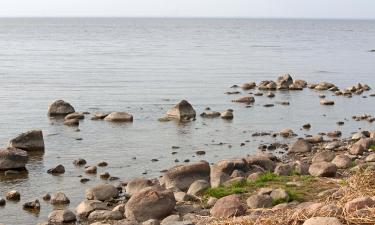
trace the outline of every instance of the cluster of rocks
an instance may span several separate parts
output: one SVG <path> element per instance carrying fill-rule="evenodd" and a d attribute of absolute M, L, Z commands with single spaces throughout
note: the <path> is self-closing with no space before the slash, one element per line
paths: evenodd
<path fill-rule="evenodd" d="M 364 120 L 369 122 L 373 122 L 375 121 L 375 117 L 371 115 L 365 114 L 361 115 L 356 115 L 352 116 L 352 119 L 356 121 L 362 121 Z"/>

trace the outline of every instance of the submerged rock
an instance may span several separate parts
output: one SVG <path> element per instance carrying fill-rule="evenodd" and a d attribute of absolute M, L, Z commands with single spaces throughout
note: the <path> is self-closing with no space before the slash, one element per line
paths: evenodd
<path fill-rule="evenodd" d="M 19 135 L 15 138 L 9 141 L 8 146 L 20 149 L 27 151 L 44 151 L 45 146 L 44 143 L 43 134 L 41 130 L 32 130 Z"/>
<path fill-rule="evenodd" d="M 250 104 L 255 102 L 255 98 L 251 96 L 246 96 L 242 97 L 238 99 L 232 100 L 232 102 L 243 103 Z"/>
<path fill-rule="evenodd" d="M 75 119 L 81 120 L 85 118 L 84 114 L 79 112 L 73 112 L 75 113 L 71 113 L 67 115 L 66 115 L 64 119 L 66 120 Z"/>
<path fill-rule="evenodd" d="M 133 116 L 130 114 L 126 112 L 113 112 L 104 118 L 104 120 L 112 122 L 133 122 Z"/>
<path fill-rule="evenodd" d="M 65 168 L 64 166 L 60 164 L 60 165 L 57 166 L 48 170 L 47 173 L 54 174 L 61 174 L 65 173 Z"/>
<path fill-rule="evenodd" d="M 48 115 L 51 116 L 65 116 L 71 113 L 74 113 L 75 111 L 74 107 L 67 102 L 66 102 L 63 100 L 56 100 L 56 101 L 50 104 L 48 110 Z"/>

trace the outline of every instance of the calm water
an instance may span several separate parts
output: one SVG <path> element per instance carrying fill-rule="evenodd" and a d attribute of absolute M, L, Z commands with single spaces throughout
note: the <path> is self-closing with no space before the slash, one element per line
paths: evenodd
<path fill-rule="evenodd" d="M 255 105 L 250 108 L 229 102 L 236 97 L 223 94 L 234 84 L 276 78 L 279 74 L 290 73 L 295 78 L 311 81 L 330 81 L 343 88 L 361 81 L 375 88 L 375 54 L 368 51 L 375 48 L 375 21 L 274 20 L 174 19 L 0 19 L 0 144 L 5 147 L 8 140 L 19 133 L 32 129 L 42 129 L 45 137 L 46 150 L 44 154 L 32 156 L 27 166 L 29 175 L 15 179 L 0 178 L 0 193 L 4 196 L 7 191 L 16 189 L 22 193 L 22 201 L 16 204 L 8 202 L 5 208 L 0 208 L 0 221 L 6 225 L 29 224 L 45 221 L 51 206 L 43 203 L 40 215 L 36 216 L 22 210 L 22 203 L 42 196 L 46 192 L 64 191 L 72 201 L 69 208 L 73 209 L 84 197 L 84 189 L 102 181 L 97 178 L 85 175 L 82 170 L 73 166 L 72 161 L 77 158 L 84 158 L 92 165 L 104 160 L 109 163 L 109 167 L 100 169 L 99 173 L 105 171 L 124 180 L 139 176 L 159 176 L 161 170 L 175 165 L 174 160 L 206 160 L 213 162 L 225 157 L 240 156 L 255 153 L 258 145 L 275 141 L 269 138 L 252 138 L 251 133 L 259 131 L 276 131 L 289 126 L 300 135 L 341 129 L 346 137 L 359 128 L 374 129 L 374 125 L 366 122 L 355 122 L 350 119 L 351 115 L 375 112 L 374 105 L 375 98 L 355 96 L 351 99 L 327 96 L 336 102 L 335 107 L 324 107 L 319 105 L 318 93 L 307 89 L 302 92 L 277 92 L 275 98 L 257 97 Z M 134 124 L 114 124 L 86 119 L 80 125 L 80 132 L 49 120 L 46 115 L 48 104 L 55 99 L 63 99 L 74 105 L 77 111 L 127 111 L 133 114 L 135 119 Z M 206 106 L 221 111 L 228 108 L 234 109 L 235 118 L 231 123 L 219 119 L 199 119 L 183 126 L 174 122 L 162 123 L 157 121 L 169 108 L 181 99 L 188 99 L 200 114 Z M 58 164 L 63 164 L 68 172 L 61 176 L 52 176 L 46 173 L 47 169 Z M 263 108 L 263 104 L 290 100 L 291 106 L 276 105 L 272 108 Z M 312 125 L 311 131 L 299 131 L 300 126 L 309 121 Z M 78 174 L 93 179 L 86 184 L 80 184 Z M 337 127 L 335 122 L 349 118 L 344 127 Z M 203 150 L 207 152 L 205 156 L 194 157 L 196 150 Z M 176 155 L 171 155 L 171 146 L 181 146 Z M 250 140 L 244 147 L 239 146 L 245 140 Z M 151 162 L 155 157 L 159 162 Z"/>

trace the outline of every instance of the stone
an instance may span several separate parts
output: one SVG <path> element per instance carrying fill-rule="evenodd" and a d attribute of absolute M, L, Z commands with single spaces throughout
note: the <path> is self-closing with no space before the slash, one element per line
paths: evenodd
<path fill-rule="evenodd" d="M 244 206 L 243 206 L 239 197 L 240 196 L 234 195 L 229 195 L 218 200 L 210 211 L 210 213 L 213 217 L 220 218 L 227 218 L 235 216 L 240 216 L 245 214 L 246 210 Z"/>
<path fill-rule="evenodd" d="M 307 163 L 300 161 L 296 161 L 293 166 L 294 168 L 294 172 L 300 175 L 309 175 L 309 166 L 311 166 Z"/>
<path fill-rule="evenodd" d="M 365 160 L 367 162 L 375 162 L 375 153 L 372 153 L 368 155 Z"/>
<path fill-rule="evenodd" d="M 143 189 L 147 187 L 153 186 L 153 184 L 151 180 L 144 178 L 136 178 L 134 179 L 129 181 L 126 187 L 126 193 L 130 194 L 131 195 L 135 194 L 135 193 L 139 192 Z"/>
<path fill-rule="evenodd" d="M 130 114 L 126 112 L 113 112 L 109 114 L 104 118 L 104 120 L 112 122 L 133 122 L 133 116 Z"/>
<path fill-rule="evenodd" d="M 75 119 L 81 120 L 85 118 L 84 114 L 83 113 L 75 112 L 73 113 L 69 113 L 71 114 L 66 115 L 64 119 L 66 120 Z"/>
<path fill-rule="evenodd" d="M 257 194 L 249 197 L 246 201 L 248 207 L 252 209 L 263 208 L 268 208 L 272 207 L 272 198 L 268 195 L 263 195 Z"/>
<path fill-rule="evenodd" d="M 21 197 L 20 193 L 18 191 L 14 190 L 7 192 L 6 195 L 6 199 L 12 201 L 19 201 Z"/>
<path fill-rule="evenodd" d="M 79 126 L 79 120 L 77 119 L 69 119 L 64 121 L 64 125 L 69 126 L 74 126 L 72 127 L 76 126 Z"/>
<path fill-rule="evenodd" d="M 342 224 L 337 218 L 333 217 L 313 217 L 308 219 L 302 224 L 305 225 L 342 225 Z"/>
<path fill-rule="evenodd" d="M 181 217 L 178 215 L 171 215 L 167 217 L 162 220 L 160 224 L 163 225 L 174 225 L 176 222 L 181 221 Z"/>
<path fill-rule="evenodd" d="M 318 162 L 310 165 L 309 169 L 309 173 L 313 176 L 328 177 L 334 177 L 336 174 L 337 168 L 335 164 L 328 162 Z"/>
<path fill-rule="evenodd" d="M 210 183 L 206 180 L 195 180 L 190 186 L 187 192 L 187 194 L 192 195 L 199 195 L 203 193 L 206 189 L 210 188 Z"/>
<path fill-rule="evenodd" d="M 200 114 L 201 117 L 206 118 L 215 118 L 220 117 L 221 113 L 219 112 L 211 111 L 207 111 L 209 112 L 204 112 Z"/>
<path fill-rule="evenodd" d="M 69 103 L 62 100 L 56 100 L 56 101 L 50 104 L 48 110 L 48 115 L 51 116 L 65 116 L 71 113 L 74 113 L 75 111 L 75 110 L 72 105 L 69 104 Z"/>
<path fill-rule="evenodd" d="M 192 106 L 188 101 L 184 100 L 181 101 L 167 112 L 167 117 L 170 118 L 176 119 L 180 121 L 188 121 L 196 118 L 196 112 Z"/>
<path fill-rule="evenodd" d="M 312 163 L 318 162 L 322 162 L 322 161 L 326 162 L 330 162 L 335 158 L 336 154 L 330 151 L 323 151 L 321 152 L 316 153 L 312 159 Z"/>
<path fill-rule="evenodd" d="M 274 189 L 270 194 L 270 196 L 272 199 L 272 200 L 277 202 L 280 201 L 287 201 L 289 200 L 289 196 L 287 192 L 283 189 L 279 188 L 278 189 Z"/>
<path fill-rule="evenodd" d="M 360 209 L 367 208 L 367 207 L 371 208 L 375 206 L 375 202 L 372 198 L 368 197 L 361 197 L 352 200 L 346 203 L 344 206 L 345 211 L 349 213 Z"/>
<path fill-rule="evenodd" d="M 179 192 L 174 192 L 174 196 L 176 201 L 178 202 L 182 202 L 193 201 L 197 200 L 197 198 L 191 195 L 181 191 L 177 191 Z"/>
<path fill-rule="evenodd" d="M 238 99 L 232 100 L 232 102 L 241 103 L 250 104 L 255 102 L 255 98 L 251 96 L 246 96 L 242 97 Z"/>
<path fill-rule="evenodd" d="M 25 151 L 44 151 L 45 146 L 44 143 L 43 134 L 41 130 L 30 130 L 32 131 L 25 132 L 10 140 L 7 147 L 11 147 L 24 150 Z"/>
<path fill-rule="evenodd" d="M 365 150 L 363 146 L 361 145 L 355 144 L 349 149 L 349 153 L 353 155 L 363 155 L 363 154 Z"/>
<path fill-rule="evenodd" d="M 211 207 L 214 206 L 218 199 L 214 197 L 209 197 L 209 199 L 207 201 L 207 205 Z"/>
<path fill-rule="evenodd" d="M 2 198 L 0 198 L 0 207 L 2 207 L 6 205 L 6 200 Z"/>
<path fill-rule="evenodd" d="M 80 158 L 78 159 L 73 161 L 73 164 L 76 166 L 82 166 L 86 164 L 87 163 L 85 159 Z"/>
<path fill-rule="evenodd" d="M 100 167 L 104 167 L 108 166 L 108 163 L 104 161 L 100 162 L 96 165 Z"/>
<path fill-rule="evenodd" d="M 97 200 L 104 201 L 109 200 L 118 196 L 119 192 L 117 188 L 114 186 L 110 184 L 99 184 L 95 186 L 87 189 L 85 192 L 86 199 L 91 200 Z"/>
<path fill-rule="evenodd" d="M 33 211 L 38 211 L 36 212 L 40 211 L 41 205 L 40 207 L 40 203 L 38 199 L 35 200 L 30 202 L 27 202 L 23 204 L 23 209 Z"/>
<path fill-rule="evenodd" d="M 96 174 L 97 172 L 97 167 L 95 166 L 90 166 L 86 168 L 85 171 L 86 173 L 91 174 Z"/>
<path fill-rule="evenodd" d="M 160 225 L 160 224 L 159 220 L 153 219 L 149 219 L 151 220 L 148 220 L 142 223 L 141 225 Z"/>
<path fill-rule="evenodd" d="M 228 110 L 227 110 L 223 112 L 222 112 L 220 116 L 221 116 L 222 119 L 228 120 L 232 120 L 234 116 L 233 117 L 233 112 Z"/>
<path fill-rule="evenodd" d="M 344 169 L 349 168 L 352 164 L 352 162 L 351 157 L 350 159 L 347 155 L 341 154 L 343 155 L 337 155 L 332 161 L 332 163 L 336 165 L 338 167 L 336 168 L 340 168 Z"/>
<path fill-rule="evenodd" d="M 312 147 L 310 143 L 305 140 L 301 138 L 298 139 L 298 140 L 291 145 L 289 149 L 289 153 L 304 153 L 311 152 Z"/>
<path fill-rule="evenodd" d="M 48 222 L 53 223 L 67 223 L 76 221 L 76 217 L 74 213 L 72 211 L 68 210 L 53 210 L 48 216 Z"/>
<path fill-rule="evenodd" d="M 199 180 L 204 180 L 209 181 L 210 177 L 210 168 L 209 164 L 205 161 L 200 161 L 200 162 L 185 164 L 187 165 L 180 165 L 173 167 L 166 172 L 163 177 L 163 178 L 165 182 L 166 188 L 173 188 L 175 187 L 183 191 L 186 191 L 194 181 Z"/>
<path fill-rule="evenodd" d="M 316 144 L 314 143 L 319 143 L 323 142 L 323 137 L 320 135 L 314 135 L 310 137 L 306 137 L 305 140 L 306 141 L 310 143 Z"/>
<path fill-rule="evenodd" d="M 99 176 L 101 179 L 106 180 L 110 178 L 110 174 L 107 172 L 103 172 L 105 173 L 101 173 Z"/>
<path fill-rule="evenodd" d="M 274 171 L 275 167 L 276 167 L 276 163 L 273 161 L 268 157 L 264 155 L 253 155 L 246 158 L 245 159 L 247 163 L 247 166 L 258 166 L 262 168 L 266 171 Z"/>
<path fill-rule="evenodd" d="M 343 134 L 342 133 L 341 131 L 330 131 L 332 132 L 328 132 L 327 135 L 328 137 L 335 138 L 339 137 Z"/>
<path fill-rule="evenodd" d="M 88 220 L 92 221 L 101 220 L 120 220 L 124 218 L 122 213 L 119 211 L 101 210 L 96 210 L 92 212 L 91 212 L 88 217 Z"/>
<path fill-rule="evenodd" d="M 240 87 L 244 90 L 248 90 L 253 89 L 256 87 L 256 83 L 254 82 L 248 82 L 250 83 L 245 83 Z"/>
<path fill-rule="evenodd" d="M 311 128 L 311 124 L 309 123 L 305 124 L 302 126 L 304 129 L 310 129 Z"/>
<path fill-rule="evenodd" d="M 329 100 L 325 99 L 321 99 L 323 100 L 320 100 L 320 104 L 323 105 L 334 105 L 334 101 Z"/>
<path fill-rule="evenodd" d="M 70 202 L 69 198 L 62 192 L 57 192 L 53 194 L 52 195 L 50 201 L 51 204 L 54 205 L 58 205 L 69 204 Z"/>
<path fill-rule="evenodd" d="M 234 170 L 246 171 L 247 169 L 247 162 L 243 159 L 239 158 L 236 158 L 232 159 L 228 159 L 222 160 L 214 164 L 211 168 L 210 175 L 210 179 L 211 187 L 217 187 L 224 183 L 226 181 L 230 179 L 230 175 L 232 174 Z"/>
<path fill-rule="evenodd" d="M 294 134 L 293 130 L 289 128 L 286 128 L 284 129 L 279 132 L 280 136 L 285 137 L 285 138 L 293 136 Z"/>
<path fill-rule="evenodd" d="M 91 212 L 98 210 L 108 210 L 108 208 L 106 204 L 105 203 L 98 200 L 86 200 L 82 202 L 76 207 L 77 218 L 87 218 Z"/>
<path fill-rule="evenodd" d="M 48 193 L 44 194 L 46 195 L 43 195 L 42 199 L 45 201 L 50 201 L 51 197 L 52 196 Z"/>
<path fill-rule="evenodd" d="M 60 165 L 57 166 L 53 168 L 47 170 L 47 173 L 54 174 L 64 174 L 65 172 L 65 168 L 64 166 L 60 164 Z"/>
<path fill-rule="evenodd" d="M 341 143 L 339 142 L 333 141 L 335 142 L 331 142 L 325 145 L 325 149 L 328 150 L 334 150 L 340 147 L 341 145 Z"/>
<path fill-rule="evenodd" d="M 246 180 L 245 179 L 244 177 L 234 177 L 236 178 L 231 178 L 223 183 L 222 185 L 225 187 L 230 187 L 237 184 L 242 183 Z"/>
<path fill-rule="evenodd" d="M 134 219 L 140 222 L 146 221 L 150 219 L 160 219 L 165 217 L 171 214 L 175 207 L 176 203 L 174 196 L 172 191 L 153 188 L 146 188 L 141 191 L 131 196 L 129 200 L 126 205 L 125 214 L 126 218 L 130 219 Z"/>
<path fill-rule="evenodd" d="M 275 167 L 274 174 L 284 176 L 290 176 L 288 175 L 292 174 L 293 170 L 293 166 L 289 164 L 285 164 L 281 163 L 279 164 Z"/>
<path fill-rule="evenodd" d="M 21 170 L 25 169 L 26 164 L 28 161 L 28 155 L 26 151 L 19 149 L 11 147 L 9 147 L 4 149 L 0 149 L 0 171 L 9 170 Z"/>
<path fill-rule="evenodd" d="M 285 90 L 289 89 L 289 86 L 293 84 L 293 80 L 291 76 L 289 74 L 285 74 L 285 75 L 278 77 L 277 82 L 276 80 L 277 89 L 281 90 Z"/>

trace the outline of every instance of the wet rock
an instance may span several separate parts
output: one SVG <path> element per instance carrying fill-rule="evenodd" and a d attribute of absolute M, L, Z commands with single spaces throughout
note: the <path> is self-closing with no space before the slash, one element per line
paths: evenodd
<path fill-rule="evenodd" d="M 332 161 L 332 163 L 336 165 L 338 167 L 336 168 L 340 168 L 344 169 L 348 168 L 352 165 L 352 161 L 347 155 L 343 155 L 344 154 L 340 155 L 337 155 Z"/>
<path fill-rule="evenodd" d="M 60 165 L 57 166 L 53 168 L 47 170 L 47 173 L 54 174 L 64 174 L 65 172 L 65 168 L 64 166 L 60 164 Z"/>
<path fill-rule="evenodd" d="M 132 195 L 139 192 L 145 188 L 148 187 L 153 186 L 153 184 L 151 180 L 144 178 L 136 178 L 134 179 L 129 181 L 126 187 L 126 193 Z"/>
<path fill-rule="evenodd" d="M 318 163 L 313 163 L 309 168 L 309 173 L 313 176 L 319 177 L 317 176 L 324 177 L 334 177 L 336 174 L 337 168 L 335 164 L 328 162 L 316 162 Z"/>
<path fill-rule="evenodd" d="M 258 86 L 258 89 L 261 90 L 276 90 L 277 86 L 277 85 L 274 81 L 268 80 L 264 80 L 266 81 L 261 81 Z"/>
<path fill-rule="evenodd" d="M 53 210 L 48 216 L 48 222 L 53 223 L 67 223 L 76 221 L 76 217 L 74 213 L 72 211 L 68 210 Z"/>
<path fill-rule="evenodd" d="M 207 153 L 205 151 L 199 150 L 201 151 L 196 151 L 196 155 L 205 155 Z"/>
<path fill-rule="evenodd" d="M 190 186 L 187 192 L 187 194 L 194 195 L 199 195 L 203 193 L 206 189 L 210 188 L 210 183 L 206 180 L 195 180 Z"/>
<path fill-rule="evenodd" d="M 110 174 L 107 172 L 103 172 L 105 173 L 101 173 L 99 176 L 101 179 L 106 180 L 110 178 Z"/>
<path fill-rule="evenodd" d="M 48 110 L 48 115 L 51 116 L 65 116 L 71 113 L 74 113 L 75 111 L 75 110 L 72 105 L 69 104 L 69 103 L 62 100 L 56 100 L 56 101 L 50 104 Z"/>
<path fill-rule="evenodd" d="M 323 137 L 320 135 L 314 135 L 310 137 L 306 137 L 305 140 L 310 143 L 313 143 L 314 144 L 323 142 Z"/>
<path fill-rule="evenodd" d="M 89 214 L 88 219 L 88 220 L 92 221 L 109 220 L 119 220 L 123 219 L 123 214 L 119 211 L 101 210 L 96 210 Z"/>
<path fill-rule="evenodd" d="M 239 216 L 243 215 L 246 211 L 245 207 L 243 206 L 239 197 L 240 196 L 234 195 L 229 195 L 218 200 L 210 211 L 210 213 L 213 217 L 220 218 L 227 218 L 235 216 Z"/>
<path fill-rule="evenodd" d="M 165 217 L 171 214 L 174 209 L 176 202 L 172 191 L 167 190 L 155 189 L 151 188 L 147 188 L 133 195 L 129 200 L 126 205 L 125 214 L 126 218 L 130 219 L 134 219 L 140 222 L 146 221 L 150 219 L 160 219 Z"/>
<path fill-rule="evenodd" d="M 215 118 L 220 117 L 221 113 L 219 112 L 211 111 L 207 111 L 209 112 L 204 112 L 200 114 L 201 117 L 206 118 Z"/>
<path fill-rule="evenodd" d="M 41 205 L 40 207 L 40 203 L 38 199 L 35 200 L 30 202 L 27 202 L 23 204 L 23 209 L 33 211 L 38 211 L 36 212 L 40 211 Z"/>
<path fill-rule="evenodd" d="M 311 152 L 312 147 L 310 143 L 302 138 L 299 138 L 298 140 L 291 145 L 289 149 L 289 153 L 302 153 Z"/>
<path fill-rule="evenodd" d="M 22 133 L 13 139 L 9 140 L 8 147 L 11 147 L 24 150 L 27 151 L 44 151 L 45 145 L 44 147 L 44 143 L 43 134 L 41 130 L 33 130 L 23 133 Z"/>
<path fill-rule="evenodd" d="M 275 94 L 273 92 L 269 92 L 268 94 L 267 92 L 267 97 L 271 98 L 275 97 Z"/>
<path fill-rule="evenodd" d="M 233 112 L 229 110 L 225 110 L 227 111 L 222 112 L 220 116 L 221 116 L 222 119 L 231 120 L 233 119 Z"/>
<path fill-rule="evenodd" d="M 21 197 L 20 193 L 18 191 L 14 190 L 7 192 L 6 195 L 6 199 L 12 201 L 19 201 Z"/>
<path fill-rule="evenodd" d="M 280 136 L 284 137 L 287 138 L 285 137 L 290 137 L 294 135 L 294 134 L 293 130 L 289 128 L 286 128 L 284 129 L 279 132 Z"/>
<path fill-rule="evenodd" d="M 293 80 L 291 76 L 289 74 L 285 74 L 285 75 L 278 77 L 278 78 L 276 82 L 277 86 L 277 89 L 281 90 L 285 90 L 289 89 L 289 86 L 293 84 Z"/>
<path fill-rule="evenodd" d="M 0 170 L 16 170 L 25 169 L 25 166 L 28 160 L 28 155 L 26 151 L 19 149 L 11 147 L 9 147 L 4 149 L 0 149 Z"/>
<path fill-rule="evenodd" d="M 79 182 L 84 183 L 86 183 L 91 180 L 87 178 L 83 178 L 79 180 L 81 181 Z"/>
<path fill-rule="evenodd" d="M 252 209 L 263 208 L 268 208 L 272 207 L 272 198 L 268 195 L 257 194 L 250 196 L 246 201 L 248 207 Z"/>
<path fill-rule="evenodd" d="M 100 167 L 104 167 L 108 166 L 108 163 L 104 161 L 100 162 L 96 165 Z"/>
<path fill-rule="evenodd" d="M 238 99 L 232 100 L 232 102 L 243 103 L 250 104 L 254 102 L 255 102 L 255 98 L 251 96 L 245 96 L 243 97 L 242 97 Z"/>
<path fill-rule="evenodd" d="M 64 125 L 69 126 L 79 126 L 79 120 L 77 119 L 69 119 L 64 121 Z"/>
<path fill-rule="evenodd" d="M 335 153 L 334 153 L 330 151 L 324 151 L 316 153 L 312 159 L 312 163 L 319 162 L 331 162 L 335 157 Z"/>
<path fill-rule="evenodd" d="M 2 207 L 6 205 L 6 200 L 2 198 L 0 198 L 0 207 Z"/>
<path fill-rule="evenodd" d="M 192 163 L 185 165 L 180 165 L 173 167 L 166 172 L 163 177 L 163 178 L 165 182 L 166 188 L 171 188 L 175 187 L 183 191 L 187 190 L 194 181 L 199 180 L 204 180 L 209 181 L 210 177 L 210 167 L 208 163 L 204 161 L 199 161 L 201 162 Z"/>
<path fill-rule="evenodd" d="M 181 101 L 167 112 L 167 117 L 169 118 L 176 119 L 180 121 L 188 121 L 196 118 L 196 112 L 192 106 L 188 101 L 184 100 Z"/>
<path fill-rule="evenodd" d="M 66 115 L 64 119 L 67 120 L 74 119 L 83 120 L 85 117 L 83 113 L 75 112 L 73 113 L 69 113 L 71 114 Z"/>
<path fill-rule="evenodd" d="M 118 196 L 119 193 L 117 188 L 114 186 L 110 184 L 99 184 L 95 186 L 87 189 L 85 192 L 86 199 L 91 200 L 97 200 L 104 201 L 109 200 Z"/>
<path fill-rule="evenodd" d="M 306 220 L 303 224 L 304 225 L 342 225 L 342 224 L 337 218 L 333 217 L 313 217 L 311 218 Z"/>
<path fill-rule="evenodd" d="M 97 167 L 95 166 L 90 166 L 86 168 L 85 171 L 86 173 L 91 174 L 96 174 L 97 172 Z"/>
<path fill-rule="evenodd" d="M 320 104 L 323 105 L 334 105 L 334 101 L 329 100 L 325 99 L 321 99 L 323 100 L 320 100 Z"/>
<path fill-rule="evenodd" d="M 133 116 L 130 114 L 126 112 L 113 112 L 104 118 L 104 120 L 112 122 L 133 122 Z"/>
<path fill-rule="evenodd" d="M 46 195 L 43 195 L 42 199 L 45 201 L 50 201 L 51 197 L 52 196 L 48 193 L 44 194 Z"/>
<path fill-rule="evenodd" d="M 86 200 L 82 202 L 76 207 L 77 218 L 87 218 L 91 212 L 95 211 L 96 210 L 108 210 L 108 208 L 106 204 L 98 200 Z"/>
<path fill-rule="evenodd" d="M 245 83 L 240 87 L 244 90 L 248 90 L 253 89 L 256 87 L 256 83 L 254 82 L 248 82 L 250 83 Z"/>
<path fill-rule="evenodd" d="M 62 192 L 59 192 L 55 193 L 51 196 L 50 203 L 53 205 L 61 205 L 68 204 L 70 203 L 70 199 Z"/>
<path fill-rule="evenodd" d="M 80 158 L 78 159 L 73 161 L 73 164 L 76 166 L 82 166 L 86 164 L 87 163 L 85 159 Z"/>
<path fill-rule="evenodd" d="M 311 128 L 311 124 L 309 123 L 305 124 L 302 126 L 304 129 L 310 129 Z"/>
<path fill-rule="evenodd" d="M 361 209 L 369 207 L 370 208 L 374 207 L 375 206 L 375 202 L 372 198 L 368 197 L 362 197 L 351 200 L 344 205 L 344 207 L 345 211 L 350 213 L 351 212 Z"/>

